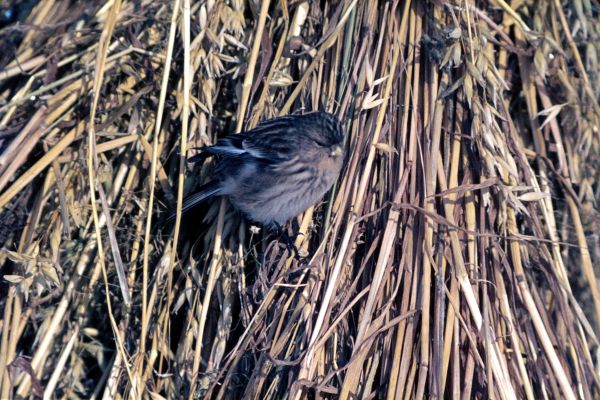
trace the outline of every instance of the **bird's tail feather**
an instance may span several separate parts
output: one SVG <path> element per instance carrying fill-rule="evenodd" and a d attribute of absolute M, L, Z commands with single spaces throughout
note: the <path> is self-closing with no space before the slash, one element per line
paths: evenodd
<path fill-rule="evenodd" d="M 216 181 L 211 181 L 201 186 L 194 194 L 190 195 L 183 200 L 182 209 L 182 214 L 186 212 L 200 203 L 209 198 L 217 195 L 221 194 L 222 190 L 220 183 Z M 171 221 L 175 218 L 176 214 L 174 211 L 170 217 L 169 215 L 168 221 Z"/>
<path fill-rule="evenodd" d="M 206 153 L 206 149 L 210 147 L 206 146 L 204 147 L 196 147 L 192 149 L 200 151 L 195 155 L 187 158 L 187 162 L 194 163 L 202 162 L 202 161 L 211 156 L 213 155 L 207 152 Z"/>
<path fill-rule="evenodd" d="M 197 192 L 185 198 L 183 202 L 182 208 L 182 212 L 185 212 L 192 208 L 203 201 L 213 196 L 220 194 L 222 190 L 219 182 L 215 181 L 212 181 L 206 184 L 205 184 L 199 188 Z"/>

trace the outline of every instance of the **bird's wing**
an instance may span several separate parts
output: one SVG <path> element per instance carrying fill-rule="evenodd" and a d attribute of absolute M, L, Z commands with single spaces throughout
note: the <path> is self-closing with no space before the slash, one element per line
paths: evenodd
<path fill-rule="evenodd" d="M 217 141 L 216 145 L 197 148 L 201 153 L 188 159 L 191 162 L 197 162 L 209 156 L 218 155 L 223 157 L 236 158 L 248 156 L 260 159 L 267 162 L 278 162 L 290 159 L 298 153 L 299 143 L 299 138 L 305 134 L 301 129 L 295 125 L 292 117 L 283 117 L 275 119 L 268 120 L 261 123 L 251 130 L 227 136 Z"/>
<path fill-rule="evenodd" d="M 225 157 L 240 157 L 248 153 L 243 147 L 244 134 L 230 135 L 224 138 L 218 140 L 216 144 L 212 146 L 197 147 L 193 149 L 200 151 L 199 153 L 192 157 L 188 158 L 188 162 L 199 162 L 210 156 L 217 155 Z"/>
<path fill-rule="evenodd" d="M 252 156 L 270 162 L 278 162 L 291 159 L 298 151 L 298 144 L 297 138 L 291 138 L 282 135 L 270 134 L 272 135 L 254 136 L 249 138 L 243 142 L 244 149 Z"/>
<path fill-rule="evenodd" d="M 255 128 L 245 133 L 245 137 L 242 142 L 242 146 L 248 153 L 257 158 L 272 162 L 279 162 L 291 159 L 298 154 L 300 146 L 300 142 L 304 134 L 293 122 L 293 119 L 286 117 L 273 120 L 268 120 L 260 124 Z"/>

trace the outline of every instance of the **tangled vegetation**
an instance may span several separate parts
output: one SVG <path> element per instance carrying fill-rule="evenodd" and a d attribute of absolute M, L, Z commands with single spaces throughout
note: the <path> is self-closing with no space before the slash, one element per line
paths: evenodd
<path fill-rule="evenodd" d="M 600 256 L 597 209 L 599 173 L 600 4 L 593 0 L 393 1 L 114 0 L 86 2 L 43 0 L 36 2 L 0 2 L 0 381 L 0 398 L 207 398 L 222 399 L 411 398 L 600 398 L 599 351 L 600 299 L 596 271 Z M 345 127 L 347 161 L 341 176 L 325 200 L 288 225 L 303 256 L 294 258 L 276 238 L 247 222 L 223 200 L 182 215 L 181 198 L 202 183 L 213 165 L 187 163 L 191 148 L 214 143 L 219 137 L 248 128 L 269 117 L 324 109 L 337 114 Z M 166 220 L 175 211 L 175 224 Z"/>

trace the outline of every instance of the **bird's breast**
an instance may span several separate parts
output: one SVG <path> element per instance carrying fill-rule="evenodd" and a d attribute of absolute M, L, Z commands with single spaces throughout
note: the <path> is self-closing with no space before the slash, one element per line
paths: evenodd
<path fill-rule="evenodd" d="M 331 187 L 339 172 L 339 167 L 335 162 L 325 161 L 318 161 L 311 163 L 297 158 L 263 168 L 250 168 L 245 170 L 244 179 L 238 179 L 238 185 L 230 196 L 232 203 L 252 220 L 262 224 L 267 224 L 274 222 L 281 224 L 298 215 L 319 201 Z"/>

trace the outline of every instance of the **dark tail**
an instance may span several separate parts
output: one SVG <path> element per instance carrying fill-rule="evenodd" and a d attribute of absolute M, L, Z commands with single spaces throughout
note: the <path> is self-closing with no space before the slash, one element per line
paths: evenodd
<path fill-rule="evenodd" d="M 204 146 L 206 147 L 196 147 L 192 149 L 200 151 L 195 155 L 187 158 L 187 162 L 194 163 L 202 162 L 203 161 L 207 158 L 213 155 L 207 152 L 206 153 L 206 149 L 211 148 L 208 146 Z"/>
<path fill-rule="evenodd" d="M 221 187 L 219 182 L 216 181 L 212 181 L 208 183 L 201 186 L 198 191 L 191 195 L 187 197 L 183 200 L 182 210 L 182 214 L 186 212 L 200 203 L 209 198 L 221 194 Z M 174 211 L 168 218 L 167 222 L 170 222 L 175 219 L 176 214 Z"/>

